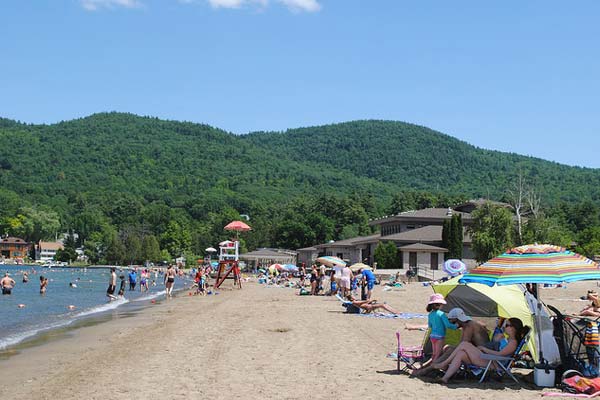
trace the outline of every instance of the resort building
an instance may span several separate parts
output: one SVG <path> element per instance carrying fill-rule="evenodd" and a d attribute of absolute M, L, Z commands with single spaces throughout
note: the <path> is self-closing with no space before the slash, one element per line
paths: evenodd
<path fill-rule="evenodd" d="M 471 213 L 478 207 L 484 204 L 486 200 L 481 199 L 469 201 L 453 208 L 430 208 L 419 210 L 403 212 L 396 215 L 386 216 L 370 221 L 369 225 L 378 228 L 379 233 L 368 236 L 329 242 L 298 250 L 298 262 L 303 262 L 309 265 L 319 256 L 335 256 L 353 263 L 362 262 L 373 265 L 374 261 L 374 253 L 378 244 L 382 242 L 394 242 L 398 250 L 399 264 L 402 269 L 413 269 L 419 271 L 435 271 L 440 269 L 444 261 L 444 255 L 448 250 L 442 245 L 442 232 L 444 221 L 457 214 L 461 215 L 463 226 L 463 260 L 469 267 L 473 267 L 476 263 L 471 247 L 471 239 L 467 231 L 469 226 L 473 223 Z M 500 203 L 495 204 L 510 207 L 508 204 Z"/>
<path fill-rule="evenodd" d="M 24 240 L 20 238 L 14 237 L 5 237 L 0 240 L 0 252 L 3 259 L 22 259 L 28 256 L 29 243 Z"/>
<path fill-rule="evenodd" d="M 39 241 L 35 249 L 35 260 L 40 262 L 51 261 L 55 259 L 56 254 L 58 250 L 63 249 L 63 243 L 59 242 L 47 242 Z"/>
<path fill-rule="evenodd" d="M 256 269 L 262 267 L 267 267 L 272 264 L 278 263 L 279 264 L 296 264 L 297 258 L 297 252 L 289 250 L 279 249 L 261 248 L 254 251 L 241 254 L 239 257 L 240 260 L 246 263 L 246 265 L 252 269 Z"/>

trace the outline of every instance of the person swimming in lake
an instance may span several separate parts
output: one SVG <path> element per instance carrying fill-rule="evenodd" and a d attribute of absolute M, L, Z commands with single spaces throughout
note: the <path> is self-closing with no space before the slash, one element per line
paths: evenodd
<path fill-rule="evenodd" d="M 148 281 L 148 270 L 144 269 L 145 270 L 142 270 L 140 277 L 140 292 L 148 291 L 149 290 Z"/>
<path fill-rule="evenodd" d="M 48 279 L 45 277 L 41 275 L 40 278 L 40 294 L 44 296 L 47 290 L 48 283 Z"/>
<path fill-rule="evenodd" d="M 126 282 L 124 274 L 119 276 L 120 280 L 120 288 L 118 294 L 119 297 L 124 297 L 125 290 L 126 286 Z"/>
<path fill-rule="evenodd" d="M 12 278 L 11 279 L 8 272 L 6 272 L 4 277 L 0 282 L 0 286 L 2 289 L 2 294 L 5 295 L 10 295 L 12 294 L 12 290 L 16 283 Z"/>

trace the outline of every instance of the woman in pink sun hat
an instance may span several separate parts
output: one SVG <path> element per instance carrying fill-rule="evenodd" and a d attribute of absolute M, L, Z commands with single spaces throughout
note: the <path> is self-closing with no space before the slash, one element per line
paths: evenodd
<path fill-rule="evenodd" d="M 458 327 L 450 322 L 444 312 L 440 310 L 441 306 L 446 304 L 443 295 L 435 293 L 431 295 L 426 309 L 429 313 L 428 318 L 428 326 L 430 330 L 430 339 L 432 343 L 432 347 L 433 353 L 431 361 L 435 362 L 442 352 L 445 342 L 446 330 L 451 329 L 456 330 Z"/>

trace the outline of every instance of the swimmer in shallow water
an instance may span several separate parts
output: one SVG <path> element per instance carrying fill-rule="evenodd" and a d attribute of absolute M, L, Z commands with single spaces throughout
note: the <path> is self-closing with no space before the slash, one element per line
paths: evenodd
<path fill-rule="evenodd" d="M 43 276 L 40 276 L 40 294 L 44 295 L 46 292 L 48 284 L 48 279 Z"/>
<path fill-rule="evenodd" d="M 0 282 L 0 286 L 2 289 L 2 294 L 5 295 L 11 295 L 13 289 L 16 283 L 12 278 L 11 279 L 8 272 L 6 272 L 4 277 Z"/>

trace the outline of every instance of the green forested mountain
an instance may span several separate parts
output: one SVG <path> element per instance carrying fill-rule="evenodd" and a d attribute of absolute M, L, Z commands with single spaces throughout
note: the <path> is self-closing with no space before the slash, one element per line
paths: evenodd
<path fill-rule="evenodd" d="M 305 161 L 324 169 L 339 169 L 351 171 L 357 176 L 375 179 L 402 188 L 411 188 L 421 190 L 461 193 L 471 196 L 501 198 L 519 170 L 535 185 L 542 189 L 547 201 L 554 203 L 560 200 L 569 201 L 578 201 L 584 198 L 600 200 L 600 170 L 573 167 L 530 157 L 481 149 L 449 136 L 421 126 L 400 122 L 371 120 L 350 122 L 331 125 L 289 130 L 281 133 L 263 132 L 248 134 L 244 139 L 262 148 L 277 152 L 298 161 Z"/>
<path fill-rule="evenodd" d="M 577 204 L 586 201 L 594 207 L 600 196 L 600 170 L 571 167 L 523 156 L 479 149 L 446 135 L 412 124 L 384 121 L 360 121 L 274 133 L 262 132 L 238 136 L 206 125 L 162 120 L 121 113 L 101 113 L 85 118 L 48 125 L 31 125 L 0 118 L 0 229 L 5 233 L 24 236 L 29 240 L 52 237 L 56 232 L 72 231 L 101 257 L 119 240 L 126 244 L 134 237 L 154 236 L 171 255 L 188 252 L 199 254 L 207 247 L 226 237 L 221 227 L 241 214 L 249 214 L 255 231 L 245 237 L 247 247 L 268 246 L 300 247 L 328 240 L 369 233 L 367 219 L 389 212 L 393 197 L 402 192 L 430 192 L 437 199 L 432 203 L 417 203 L 443 206 L 471 197 L 503 198 L 507 187 L 519 171 L 541 192 L 546 205 Z"/>

